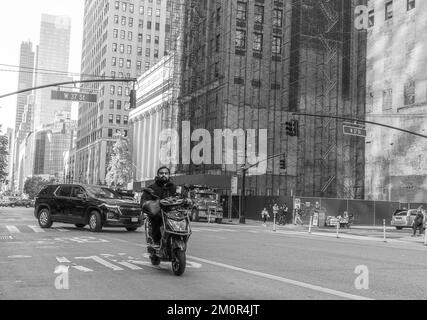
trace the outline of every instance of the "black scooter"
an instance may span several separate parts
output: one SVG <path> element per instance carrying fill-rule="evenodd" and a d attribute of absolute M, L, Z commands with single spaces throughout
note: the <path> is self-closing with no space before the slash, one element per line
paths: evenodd
<path fill-rule="evenodd" d="M 150 255 L 150 260 L 153 265 L 159 265 L 161 261 L 171 262 L 173 271 L 175 275 L 179 276 L 183 274 L 186 266 L 186 255 L 187 243 L 191 234 L 190 220 L 186 209 L 187 201 L 179 197 L 171 197 L 160 200 L 155 195 L 151 194 L 154 200 L 147 201 L 143 206 L 143 211 L 148 217 L 153 211 L 159 210 L 163 223 L 160 229 L 161 233 L 160 247 L 154 246 L 150 235 L 151 227 L 150 219 L 145 219 L 145 230 L 147 245 L 147 250 Z"/>

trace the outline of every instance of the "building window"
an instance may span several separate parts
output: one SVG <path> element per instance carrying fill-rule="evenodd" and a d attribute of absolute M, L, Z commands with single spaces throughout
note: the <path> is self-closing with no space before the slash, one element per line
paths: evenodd
<path fill-rule="evenodd" d="M 116 38 L 118 37 L 118 29 L 113 29 L 113 37 Z"/>
<path fill-rule="evenodd" d="M 110 87 L 110 94 L 113 95 L 115 94 L 115 87 L 116 86 L 112 85 Z"/>
<path fill-rule="evenodd" d="M 116 124 L 120 124 L 121 122 L 121 116 L 120 115 L 116 115 Z"/>
<path fill-rule="evenodd" d="M 259 5 L 255 5 L 255 23 L 263 24 L 264 20 L 264 7 Z"/>
<path fill-rule="evenodd" d="M 368 27 L 373 27 L 375 22 L 375 18 L 374 11 L 373 9 L 368 12 Z"/>
<path fill-rule="evenodd" d="M 146 48 L 146 52 L 145 56 L 148 57 L 150 57 L 150 48 Z"/>
<path fill-rule="evenodd" d="M 125 87 L 125 95 L 128 96 L 130 95 L 130 91 L 129 87 Z"/>
<path fill-rule="evenodd" d="M 111 77 L 114 78 L 116 77 L 116 72 L 115 71 L 111 71 Z"/>
<path fill-rule="evenodd" d="M 254 51 L 262 51 L 263 37 L 263 35 L 259 33 L 255 33 L 254 35 L 253 48 Z"/>
<path fill-rule="evenodd" d="M 116 57 L 112 57 L 112 66 L 116 66 Z"/>
<path fill-rule="evenodd" d="M 404 105 L 410 105 L 415 103 L 415 80 L 411 79 L 412 80 L 407 81 L 404 86 Z"/>
<path fill-rule="evenodd" d="M 273 36 L 272 51 L 273 54 L 281 54 L 282 40 L 282 38 L 281 37 Z"/>
<path fill-rule="evenodd" d="M 390 89 L 383 90 L 383 102 L 382 109 L 384 110 L 388 110 L 392 108 L 392 88 L 388 88 Z"/>
<path fill-rule="evenodd" d="M 121 39 L 125 39 L 126 37 L 126 32 L 123 30 L 121 30 L 120 33 L 120 37 Z"/>
<path fill-rule="evenodd" d="M 113 114 L 109 114 L 109 123 L 112 124 L 113 122 Z"/>
<path fill-rule="evenodd" d="M 236 48 L 244 49 L 246 46 L 245 47 L 246 39 L 246 32 L 243 30 L 237 30 L 236 33 L 236 37 L 235 44 Z"/>
<path fill-rule="evenodd" d="M 117 43 L 113 43 L 112 46 L 112 50 L 113 52 L 117 52 Z"/>
<path fill-rule="evenodd" d="M 151 43 L 151 35 L 147 35 L 146 38 L 146 43 Z"/>
<path fill-rule="evenodd" d="M 145 71 L 149 70 L 150 68 L 150 62 L 145 62 Z"/>
<path fill-rule="evenodd" d="M 160 9 L 156 9 L 156 17 L 160 17 Z"/>
<path fill-rule="evenodd" d="M 154 51 L 154 58 L 158 58 L 159 56 L 159 51 L 160 50 L 156 49 Z"/>
<path fill-rule="evenodd" d="M 122 11 L 125 12 L 126 12 L 127 8 L 127 3 L 123 2 L 122 5 Z"/>
<path fill-rule="evenodd" d="M 113 134 L 113 129 L 108 129 L 108 137 L 110 137 L 111 138 Z"/>
<path fill-rule="evenodd" d="M 247 17 L 247 4 L 244 2 L 238 1 L 237 4 L 237 14 L 236 19 L 240 21 L 246 21 Z"/>
<path fill-rule="evenodd" d="M 112 109 L 114 109 L 114 101 L 115 100 L 111 99 L 109 104 L 109 108 Z"/>
<path fill-rule="evenodd" d="M 126 61 L 126 68 L 130 69 L 131 67 L 131 61 L 132 60 L 128 59 Z"/>
<path fill-rule="evenodd" d="M 121 110 L 122 102 L 123 101 L 119 100 L 117 102 L 117 110 Z"/>
<path fill-rule="evenodd" d="M 117 95 L 121 96 L 122 94 L 122 86 L 118 86 L 117 89 Z"/>
<path fill-rule="evenodd" d="M 385 20 L 388 20 L 393 18 L 393 1 L 390 1 L 385 4 Z"/>
<path fill-rule="evenodd" d="M 124 53 L 124 44 L 120 44 L 120 48 L 119 51 L 120 53 Z"/>
<path fill-rule="evenodd" d="M 132 38 L 132 33 L 130 30 L 128 33 L 128 40 L 130 40 L 131 42 Z"/>
<path fill-rule="evenodd" d="M 160 23 L 155 23 L 155 31 L 159 31 L 160 29 Z"/>
<path fill-rule="evenodd" d="M 129 27 L 133 27 L 133 18 L 129 18 Z"/>
<path fill-rule="evenodd" d="M 126 126 L 128 123 L 128 116 L 124 116 L 123 121 L 123 122 Z"/>
<path fill-rule="evenodd" d="M 155 36 L 154 41 L 155 44 L 159 44 L 159 36 Z"/>
<path fill-rule="evenodd" d="M 139 12 L 142 16 L 144 13 L 144 6 L 140 6 L 139 8 Z"/>
<path fill-rule="evenodd" d="M 119 20 L 119 16 L 118 15 L 114 15 L 114 23 L 117 24 L 118 24 Z"/>
<path fill-rule="evenodd" d="M 130 13 L 134 13 L 134 5 L 133 4 L 129 4 L 129 9 Z"/>
<path fill-rule="evenodd" d="M 143 20 L 141 19 L 139 19 L 138 26 L 139 28 L 143 28 Z"/>
<path fill-rule="evenodd" d="M 119 1 L 115 1 L 115 9 L 119 9 L 120 5 Z"/>
<path fill-rule="evenodd" d="M 147 9 L 147 14 L 148 16 L 152 16 L 152 9 L 153 8 L 149 7 Z"/>
<path fill-rule="evenodd" d="M 415 8 L 415 0 L 407 0 L 407 11 L 409 11 Z"/>
<path fill-rule="evenodd" d="M 132 54 L 132 47 L 133 46 L 129 45 L 127 47 L 127 52 L 128 54 Z"/>
<path fill-rule="evenodd" d="M 282 19 L 283 13 L 282 15 L 282 10 L 276 9 L 274 9 L 273 14 L 273 26 L 276 27 L 282 27 Z"/>
<path fill-rule="evenodd" d="M 151 30 L 152 21 L 151 23 L 151 21 L 147 21 L 147 29 L 150 30 Z"/>
<path fill-rule="evenodd" d="M 123 58 L 119 58 L 119 67 L 122 68 L 124 64 L 124 59 Z"/>
<path fill-rule="evenodd" d="M 127 17 L 123 16 L 121 18 L 121 25 L 124 26 L 126 25 L 126 18 Z"/>
<path fill-rule="evenodd" d="M 142 55 L 142 47 L 137 47 L 137 55 L 140 56 Z"/>

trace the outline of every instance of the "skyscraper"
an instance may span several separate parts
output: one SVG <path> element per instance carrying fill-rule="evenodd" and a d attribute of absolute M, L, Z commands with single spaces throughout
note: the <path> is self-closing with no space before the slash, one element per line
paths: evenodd
<path fill-rule="evenodd" d="M 18 81 L 18 90 L 26 89 L 27 88 L 31 88 L 33 83 L 34 69 L 34 52 L 32 49 L 32 42 L 22 42 L 20 50 L 19 74 Z M 22 115 L 24 111 L 24 108 L 27 103 L 27 97 L 32 92 L 26 92 L 18 94 L 17 99 L 16 115 L 15 124 L 15 133 L 17 133 L 21 122 L 22 122 Z"/>
<path fill-rule="evenodd" d="M 128 78 L 136 78 L 160 60 L 170 47 L 169 37 L 170 29 L 170 1 L 115 1 L 95 0 L 85 2 L 81 71 L 83 79 L 87 79 L 103 77 Z M 90 183 L 104 183 L 112 145 L 114 141 L 113 136 L 119 129 L 127 136 L 129 128 L 128 120 L 129 114 L 129 93 L 132 88 L 132 82 L 112 82 L 85 84 L 82 90 L 98 92 L 98 103 L 80 103 L 78 117 L 77 148 L 76 157 L 75 180 Z"/>
<path fill-rule="evenodd" d="M 40 86 L 53 83 L 69 81 L 72 80 L 67 76 L 69 64 L 70 40 L 70 34 L 71 22 L 70 17 L 42 14 L 40 33 L 40 40 L 37 50 L 36 65 L 35 86 Z M 71 103 L 51 99 L 51 95 L 52 87 L 35 91 L 34 118 L 34 129 L 36 130 L 40 128 L 45 124 L 53 123 L 55 116 L 55 112 L 64 111 L 71 112 Z"/>

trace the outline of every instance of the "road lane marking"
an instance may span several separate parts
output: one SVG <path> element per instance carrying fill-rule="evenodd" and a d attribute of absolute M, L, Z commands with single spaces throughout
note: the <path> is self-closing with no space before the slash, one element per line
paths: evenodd
<path fill-rule="evenodd" d="M 60 263 L 72 263 L 65 257 L 56 257 L 56 260 Z"/>
<path fill-rule="evenodd" d="M 8 256 L 8 258 L 32 258 L 32 256 L 26 255 L 11 255 L 13 256 Z"/>
<path fill-rule="evenodd" d="M 80 271 L 85 272 L 93 272 L 93 270 L 85 267 L 83 266 L 77 265 L 75 266 L 71 266 L 74 268 Z"/>
<path fill-rule="evenodd" d="M 59 228 L 55 228 L 55 230 L 63 232 L 67 232 L 70 230 Z"/>
<path fill-rule="evenodd" d="M 32 225 L 26 225 L 35 232 L 38 233 L 45 232 L 42 228 Z"/>
<path fill-rule="evenodd" d="M 19 229 L 15 226 L 11 225 L 6 225 L 6 227 L 10 233 L 20 233 Z"/>
<path fill-rule="evenodd" d="M 329 294 L 344 298 L 355 300 L 373 300 L 373 299 L 366 297 L 351 294 L 311 284 L 294 280 L 281 277 L 265 273 L 233 266 L 213 261 L 192 256 L 187 256 L 190 258 L 198 261 L 217 266 L 241 272 L 250 274 L 269 279 L 305 288 L 320 292 Z"/>
<path fill-rule="evenodd" d="M 113 264 L 105 260 L 98 256 L 90 256 L 88 257 L 75 257 L 75 259 L 91 259 L 105 266 L 114 270 L 115 271 L 120 271 L 124 270 L 124 269 Z"/>
<path fill-rule="evenodd" d="M 123 261 L 121 262 L 119 262 L 117 263 L 123 266 L 127 267 L 132 270 L 142 270 L 142 268 L 129 262 Z"/>

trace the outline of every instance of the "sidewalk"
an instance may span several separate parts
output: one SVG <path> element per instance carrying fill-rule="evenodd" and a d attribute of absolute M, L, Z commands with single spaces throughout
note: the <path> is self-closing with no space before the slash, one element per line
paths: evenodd
<path fill-rule="evenodd" d="M 342 238 L 377 241 L 383 241 L 383 226 L 353 226 L 349 229 L 339 229 L 339 237 Z M 424 236 L 411 237 L 412 230 L 408 228 L 407 232 L 394 232 L 396 228 L 388 226 L 386 229 L 386 242 L 405 243 L 417 243 L 424 246 Z M 280 225 L 276 225 L 276 232 L 293 232 L 301 234 L 308 234 L 309 226 L 307 225 L 296 225 L 292 224 Z M 239 223 L 239 219 L 234 218 L 231 222 L 227 219 L 223 220 L 223 224 L 233 225 L 245 227 L 258 227 L 265 230 L 265 228 L 260 220 L 245 219 L 245 224 Z M 312 235 L 323 236 L 336 237 L 336 227 L 312 227 L 311 233 Z M 273 221 L 267 221 L 267 229 L 273 230 Z"/>

